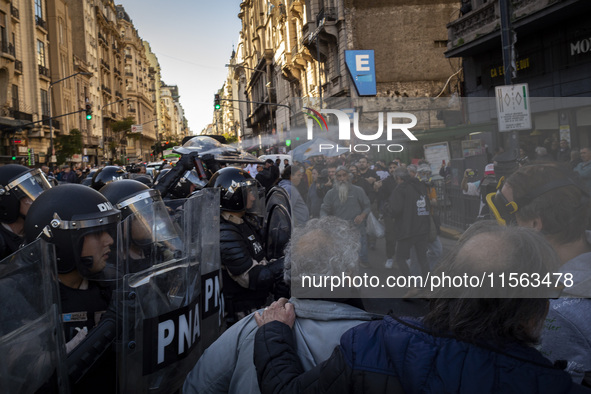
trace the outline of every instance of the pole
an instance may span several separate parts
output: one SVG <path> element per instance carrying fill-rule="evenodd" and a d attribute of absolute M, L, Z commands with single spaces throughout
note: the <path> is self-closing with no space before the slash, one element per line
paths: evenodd
<path fill-rule="evenodd" d="M 511 85 L 513 76 L 513 48 L 514 44 L 513 39 L 513 34 L 511 26 L 511 6 L 508 0 L 499 0 L 499 7 L 501 23 L 501 35 L 504 75 L 504 85 Z M 519 135 L 517 131 L 511 131 L 509 134 L 509 140 L 506 147 L 508 152 L 512 152 L 513 158 L 519 158 Z"/>
<path fill-rule="evenodd" d="M 48 100 L 49 102 L 48 108 L 49 112 L 49 117 L 50 139 L 50 149 L 51 155 L 50 160 L 50 164 L 52 163 L 51 159 L 52 160 L 55 153 L 53 142 L 53 133 L 52 110 L 52 91 L 53 85 L 78 75 L 84 75 L 88 76 L 93 74 L 89 72 L 78 72 L 71 75 L 50 83 L 48 88 L 49 96 Z"/>

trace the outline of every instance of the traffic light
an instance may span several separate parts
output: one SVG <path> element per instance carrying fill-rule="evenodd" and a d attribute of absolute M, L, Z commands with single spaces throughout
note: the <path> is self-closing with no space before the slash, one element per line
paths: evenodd
<path fill-rule="evenodd" d="M 214 109 L 217 110 L 221 108 L 220 100 L 220 96 L 219 94 L 215 94 L 214 99 Z"/>
<path fill-rule="evenodd" d="M 289 139 L 288 138 L 285 142 L 285 143 L 288 148 L 291 144 L 291 140 Z"/>
<path fill-rule="evenodd" d="M 92 120 L 93 115 L 92 114 L 92 106 L 89 101 L 88 96 L 85 101 L 85 105 L 86 117 L 87 120 Z"/>

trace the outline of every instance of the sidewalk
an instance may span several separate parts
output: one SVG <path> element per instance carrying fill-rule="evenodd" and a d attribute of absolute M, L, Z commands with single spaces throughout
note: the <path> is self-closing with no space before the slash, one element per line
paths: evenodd
<path fill-rule="evenodd" d="M 459 238 L 462 234 L 460 231 L 449 227 L 441 226 L 440 228 L 441 236 L 449 239 L 458 240 Z"/>

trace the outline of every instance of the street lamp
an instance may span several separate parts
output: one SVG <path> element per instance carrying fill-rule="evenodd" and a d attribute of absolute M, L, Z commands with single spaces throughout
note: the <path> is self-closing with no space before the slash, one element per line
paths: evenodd
<path fill-rule="evenodd" d="M 94 75 L 89 72 L 78 72 L 69 76 L 50 83 L 49 86 L 49 117 L 50 139 L 50 153 L 51 151 L 50 163 L 52 163 L 52 160 L 55 155 L 54 147 L 53 142 L 53 135 L 52 112 L 52 89 L 53 85 L 78 75 L 82 75 L 89 76 Z"/>

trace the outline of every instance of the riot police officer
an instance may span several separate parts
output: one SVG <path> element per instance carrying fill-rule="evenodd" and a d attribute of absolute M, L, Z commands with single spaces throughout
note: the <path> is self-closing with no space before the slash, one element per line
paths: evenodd
<path fill-rule="evenodd" d="M 114 181 L 128 178 L 128 173 L 123 169 L 117 166 L 106 166 L 94 173 L 91 184 L 92 188 L 98 191 L 104 186 Z"/>
<path fill-rule="evenodd" d="M 260 225 L 256 215 L 262 215 L 264 209 L 258 182 L 245 171 L 234 167 L 226 167 L 215 173 L 209 182 L 208 187 L 220 187 L 220 206 L 221 210 L 220 229 L 220 245 L 225 304 L 228 326 L 265 304 L 270 293 L 278 289 L 282 282 L 283 258 L 268 263 L 265 256 Z"/>
<path fill-rule="evenodd" d="M 63 325 L 67 351 L 72 352 L 84 339 L 87 332 L 92 331 L 101 319 L 102 315 L 108 308 L 111 297 L 111 288 L 105 284 L 106 272 L 115 268 L 109 256 L 115 253 L 116 230 L 120 219 L 120 213 L 103 195 L 89 187 L 77 184 L 66 184 L 46 191 L 35 200 L 31 206 L 24 227 L 26 241 L 31 242 L 39 237 L 56 246 L 55 247 Z M 114 391 L 115 384 L 114 363 L 114 353 L 107 352 L 105 356 L 110 359 L 101 358 L 89 374 L 78 385 L 74 385 L 73 391 L 91 392 L 95 390 L 102 392 Z"/>
<path fill-rule="evenodd" d="M 163 202 L 159 192 L 136 180 L 124 179 L 106 185 L 98 191 L 108 199 L 113 206 L 121 211 L 122 222 L 127 221 L 126 225 L 122 226 L 126 231 L 121 240 L 126 243 L 121 246 L 128 256 L 121 256 L 127 267 L 118 267 L 126 273 L 138 272 L 157 264 L 171 260 L 182 248 L 182 244 L 171 219 Z"/>
<path fill-rule="evenodd" d="M 22 242 L 24 222 L 31 204 L 43 191 L 52 188 L 40 169 L 30 169 L 21 165 L 11 164 L 0 167 L 0 260 L 16 251 Z"/>

